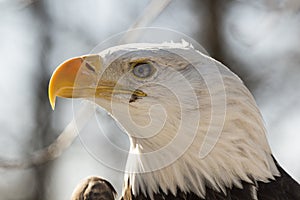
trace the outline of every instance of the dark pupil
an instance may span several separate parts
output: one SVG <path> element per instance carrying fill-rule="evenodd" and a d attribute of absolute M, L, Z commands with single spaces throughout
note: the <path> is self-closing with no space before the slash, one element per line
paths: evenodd
<path fill-rule="evenodd" d="M 141 78 L 145 78 L 149 76 L 150 76 L 151 72 L 151 66 L 149 64 L 145 63 L 140 63 L 142 64 L 138 64 L 134 67 L 133 71 L 135 75 Z"/>

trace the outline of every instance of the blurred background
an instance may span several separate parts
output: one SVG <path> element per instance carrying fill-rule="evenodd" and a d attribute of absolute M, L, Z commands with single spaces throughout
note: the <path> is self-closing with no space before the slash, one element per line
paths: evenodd
<path fill-rule="evenodd" d="M 97 44 L 114 34 L 127 30 L 139 17 L 147 15 L 144 10 L 151 1 L 148 0 L 0 0 L 0 56 L 1 60 L 0 87 L 0 159 L 23 159 L 54 141 L 71 120 L 73 116 L 71 100 L 58 99 L 55 113 L 51 110 L 47 94 L 48 81 L 55 67 L 68 58 L 89 53 Z M 184 33 L 202 44 L 211 56 L 222 62 L 240 76 L 254 95 L 265 119 L 269 142 L 274 155 L 286 171 L 292 175 L 296 180 L 300 181 L 300 77 L 300 0 L 185 0 L 172 0 L 148 26 L 170 28 Z M 81 140 L 77 138 L 71 146 L 57 159 L 29 169 L 14 169 L 0 168 L 0 200 L 44 200 L 51 199 L 62 200 L 69 199 L 72 192 L 79 181 L 88 175 L 99 175 L 109 180 L 120 193 L 123 179 L 122 172 L 115 170 L 96 160 L 84 147 Z M 101 151 L 107 144 L 106 138 L 124 148 L 128 148 L 128 137 L 118 129 L 113 121 L 103 112 L 99 112 L 100 120 L 103 125 L 103 133 L 96 139 L 92 139 Z M 111 161 L 124 166 L 127 155 L 120 155 L 112 151 L 108 154 Z M 90 132 L 87 127 L 83 132 Z"/>

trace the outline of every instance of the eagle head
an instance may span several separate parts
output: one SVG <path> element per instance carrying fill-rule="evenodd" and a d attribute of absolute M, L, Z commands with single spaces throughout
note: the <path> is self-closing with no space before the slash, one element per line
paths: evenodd
<path fill-rule="evenodd" d="M 266 140 L 264 124 L 253 97 L 239 78 L 222 64 L 194 49 L 191 45 L 184 43 L 173 43 L 151 44 L 138 43 L 112 47 L 97 54 L 81 56 L 68 60 L 60 65 L 53 74 L 49 86 L 49 98 L 53 109 L 56 97 L 73 98 L 82 98 L 91 100 L 111 114 L 113 118 L 117 120 L 129 136 L 131 143 L 126 170 L 125 182 L 130 182 L 134 194 L 141 192 L 150 195 L 159 191 L 176 193 L 177 188 L 185 192 L 191 191 L 203 197 L 205 193 L 205 187 L 208 186 L 219 191 L 225 191 L 225 188 L 234 186 L 241 187 L 240 181 L 250 182 L 257 180 L 265 182 L 279 174 L 272 158 L 270 149 Z"/>

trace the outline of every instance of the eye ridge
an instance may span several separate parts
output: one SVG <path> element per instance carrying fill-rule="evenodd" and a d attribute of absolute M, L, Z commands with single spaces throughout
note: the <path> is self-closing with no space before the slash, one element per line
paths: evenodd
<path fill-rule="evenodd" d="M 135 76 L 139 78 L 146 78 L 150 77 L 153 73 L 154 69 L 152 65 L 150 63 L 146 62 L 142 62 L 138 63 L 135 63 L 133 66 L 133 67 L 132 71 Z"/>

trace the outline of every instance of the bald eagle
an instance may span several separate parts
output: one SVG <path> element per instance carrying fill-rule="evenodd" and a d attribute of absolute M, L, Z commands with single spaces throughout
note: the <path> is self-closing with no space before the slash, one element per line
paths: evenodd
<path fill-rule="evenodd" d="M 137 43 L 122 45 L 109 48 L 97 54 L 76 57 L 62 63 L 54 72 L 49 84 L 49 100 L 54 110 L 56 97 L 73 98 L 82 98 L 90 100 L 106 110 L 120 125 L 130 138 L 130 148 L 125 173 L 122 199 L 126 200 L 133 199 L 185 199 L 189 200 L 204 199 L 211 200 L 215 199 L 272 200 L 290 200 L 300 199 L 300 186 L 278 164 L 272 154 L 266 138 L 266 131 L 262 117 L 253 97 L 240 78 L 219 62 L 201 53 L 185 42 L 179 43 L 170 42 L 161 44 Z"/>

